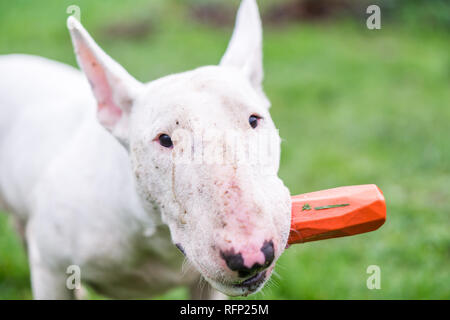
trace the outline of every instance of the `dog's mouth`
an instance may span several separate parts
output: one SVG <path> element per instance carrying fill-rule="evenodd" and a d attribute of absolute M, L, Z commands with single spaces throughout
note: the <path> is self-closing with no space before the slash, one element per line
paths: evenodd
<path fill-rule="evenodd" d="M 255 293 L 261 289 L 268 278 L 271 270 L 264 270 L 251 277 L 247 279 L 237 283 L 235 282 L 231 283 L 227 282 L 221 282 L 211 279 L 204 277 L 216 290 L 220 291 L 225 294 L 231 296 L 246 296 Z"/>
<path fill-rule="evenodd" d="M 265 281 L 266 277 L 266 271 L 262 271 L 238 284 L 234 284 L 233 286 L 237 288 L 242 288 L 246 289 L 251 292 L 253 292 L 257 290 Z"/>

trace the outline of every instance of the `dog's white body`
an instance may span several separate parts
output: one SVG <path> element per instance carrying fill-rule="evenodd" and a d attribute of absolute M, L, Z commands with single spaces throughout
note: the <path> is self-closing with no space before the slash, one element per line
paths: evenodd
<path fill-rule="evenodd" d="M 215 292 L 206 288 L 203 296 L 197 292 L 199 273 L 215 288 L 230 295 L 249 294 L 260 288 L 273 269 L 272 261 L 279 257 L 286 244 L 290 222 L 290 199 L 288 191 L 276 175 L 279 161 L 279 141 L 267 158 L 268 168 L 265 176 L 260 176 L 254 167 L 247 164 L 215 165 L 194 164 L 188 166 L 174 162 L 175 155 L 183 151 L 182 144 L 175 139 L 177 126 L 194 133 L 210 127 L 218 131 L 241 130 L 244 141 L 264 129 L 276 130 L 269 116 L 267 100 L 261 90 L 262 72 L 260 23 L 255 0 L 243 0 L 234 35 L 220 66 L 210 66 L 163 78 L 144 85 L 136 81 L 99 48 L 77 21 L 71 17 L 68 23 L 80 65 L 91 84 L 91 88 L 82 73 L 71 67 L 41 58 L 22 55 L 0 56 L 0 204 L 14 216 L 27 244 L 32 277 L 33 293 L 36 298 L 72 298 L 75 293 L 66 287 L 67 267 L 74 265 L 81 269 L 81 280 L 101 293 L 118 298 L 147 297 L 180 285 L 191 285 L 195 297 L 208 298 Z M 240 272 L 256 274 L 259 280 L 241 285 L 234 264 L 227 260 L 231 255 L 240 259 Z M 261 115 L 261 129 L 252 131 L 247 120 L 251 113 Z M 174 147 L 166 148 L 157 142 L 161 133 L 171 133 Z M 195 268 L 182 273 L 181 266 L 184 257 L 173 244 L 183 248 L 188 260 Z M 215 139 L 209 145 L 222 147 L 223 140 Z"/>
<path fill-rule="evenodd" d="M 82 280 L 103 293 L 113 297 L 143 297 L 162 292 L 168 288 L 192 282 L 194 277 L 179 272 L 183 257 L 173 245 L 166 226 L 162 225 L 157 213 L 144 210 L 136 191 L 128 154 L 122 145 L 98 123 L 96 116 L 96 104 L 88 84 L 81 72 L 62 64 L 31 56 L 11 55 L 0 58 L 0 69 L 3 75 L 0 79 L 1 130 L 0 135 L 0 193 L 7 210 L 13 212 L 18 222 L 26 226 L 26 236 L 36 297 L 55 298 L 67 297 L 66 279 L 70 274 L 61 273 L 71 265 L 80 266 Z"/>

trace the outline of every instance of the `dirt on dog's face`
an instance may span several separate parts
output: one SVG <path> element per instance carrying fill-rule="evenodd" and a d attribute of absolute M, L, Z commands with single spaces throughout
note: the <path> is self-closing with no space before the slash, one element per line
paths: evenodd
<path fill-rule="evenodd" d="M 161 211 L 163 220 L 170 228 L 173 241 L 184 253 L 187 258 L 213 287 L 229 295 L 245 295 L 258 291 L 269 278 L 276 260 L 285 248 L 290 226 L 290 193 L 277 176 L 280 151 L 280 139 L 269 114 L 266 100 L 257 92 L 240 73 L 224 68 L 211 66 L 164 78 L 149 84 L 145 94 L 136 103 L 131 118 L 130 152 L 141 196 Z"/>

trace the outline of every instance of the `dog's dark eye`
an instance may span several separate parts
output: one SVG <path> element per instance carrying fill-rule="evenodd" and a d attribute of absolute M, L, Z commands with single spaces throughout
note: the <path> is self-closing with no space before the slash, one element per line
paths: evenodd
<path fill-rule="evenodd" d="M 258 125 L 258 121 L 262 118 L 256 115 L 251 115 L 249 118 L 249 123 L 252 128 L 256 128 Z"/>
<path fill-rule="evenodd" d="M 173 143 L 170 137 L 166 134 L 161 134 L 158 139 L 159 139 L 159 143 L 164 147 L 169 148 L 173 146 Z"/>

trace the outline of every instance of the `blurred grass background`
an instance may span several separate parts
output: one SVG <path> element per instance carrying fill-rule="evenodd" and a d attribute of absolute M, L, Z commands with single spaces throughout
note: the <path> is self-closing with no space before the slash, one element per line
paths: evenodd
<path fill-rule="evenodd" d="M 346 185 L 376 183 L 383 191 L 387 201 L 388 221 L 380 230 L 369 234 L 293 246 L 284 253 L 276 268 L 278 274 L 264 290 L 247 299 L 450 299 L 450 293 L 450 55 L 450 8 L 447 1 L 418 1 L 259 0 L 264 19 L 265 90 L 272 102 L 272 115 L 283 139 L 280 175 L 293 194 Z M 99 1 L 14 0 L 0 2 L 0 53 L 30 53 L 76 65 L 68 32 L 65 26 L 67 6 L 75 4 L 81 7 L 81 21 L 105 50 L 141 81 L 149 81 L 164 75 L 218 62 L 230 38 L 238 1 L 169 0 Z M 30 299 L 31 295 L 26 255 L 6 215 L 0 214 L 0 299 Z M 367 30 L 365 9 L 369 3 L 380 5 L 382 14 L 382 30 Z M 381 290 L 369 290 L 366 286 L 366 267 L 377 264 L 381 269 Z M 187 291 L 180 287 L 158 298 L 187 298 Z M 92 293 L 90 298 L 101 298 Z"/>

